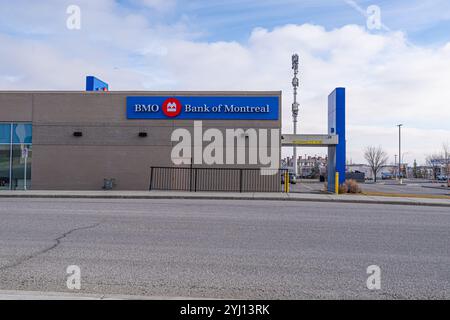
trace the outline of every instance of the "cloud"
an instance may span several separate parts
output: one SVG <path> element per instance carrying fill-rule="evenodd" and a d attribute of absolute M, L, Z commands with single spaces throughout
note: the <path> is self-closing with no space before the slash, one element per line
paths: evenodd
<path fill-rule="evenodd" d="M 290 105 L 292 100 L 290 56 L 293 52 L 298 52 L 301 58 L 300 117 L 299 130 L 303 133 L 326 132 L 327 96 L 335 86 L 347 87 L 347 113 L 349 158 L 362 163 L 363 149 L 368 145 L 381 145 L 389 152 L 392 160 L 397 149 L 396 123 L 405 123 L 403 148 L 406 160 L 412 163 L 414 159 L 423 161 L 425 154 L 431 152 L 450 137 L 450 110 L 448 106 L 450 91 L 445 89 L 450 86 L 450 58 L 449 45 L 433 49 L 408 46 L 405 36 L 399 32 L 384 34 L 371 34 L 359 26 L 350 26 L 328 31 L 318 25 L 285 25 L 270 31 L 263 29 L 255 29 L 246 44 L 231 42 L 197 43 L 182 41 L 173 44 L 165 60 L 165 68 L 176 74 L 176 88 L 199 90 L 207 89 L 212 90 L 230 89 L 235 90 L 283 90 L 283 126 L 285 131 L 292 131 Z M 371 130 L 360 130 L 365 127 Z"/>
<path fill-rule="evenodd" d="M 442 142 L 450 139 L 450 89 L 450 44 L 432 48 L 409 46 L 405 34 L 398 32 L 372 34 L 360 26 L 350 25 L 330 30 L 311 24 L 281 26 L 270 30 L 256 27 L 245 42 L 222 41 L 208 42 L 194 40 L 187 20 L 168 24 L 154 24 L 137 12 L 125 12 L 112 1 L 103 0 L 103 6 L 92 5 L 88 2 L 80 4 L 84 20 L 80 31 L 65 30 L 65 9 L 60 10 L 64 16 L 48 23 L 35 17 L 34 23 L 47 32 L 41 37 L 17 35 L 22 29 L 16 29 L 14 34 L 0 33 L 0 61 L 8 61 L 0 66 L 0 89 L 54 89 L 79 90 L 83 88 L 85 74 L 95 74 L 109 82 L 113 90 L 283 90 L 283 131 L 292 132 L 290 109 L 292 98 L 290 57 L 293 52 L 299 52 L 301 73 L 299 129 L 301 133 L 321 133 L 326 131 L 327 96 L 336 86 L 347 87 L 348 158 L 356 162 L 363 162 L 363 149 L 368 145 L 383 145 L 393 160 L 397 147 L 397 133 L 395 125 L 402 122 L 405 126 L 403 148 L 407 162 L 413 163 L 414 158 L 423 163 L 426 154 L 439 150 Z M 147 5 L 158 5 L 158 1 L 149 1 Z M 34 30 L 28 24 L 25 29 Z M 322 149 L 314 152 L 326 152 Z"/>
<path fill-rule="evenodd" d="M 134 0 L 134 2 L 147 7 L 158 10 L 163 11 L 169 10 L 174 8 L 176 4 L 176 0 Z"/>

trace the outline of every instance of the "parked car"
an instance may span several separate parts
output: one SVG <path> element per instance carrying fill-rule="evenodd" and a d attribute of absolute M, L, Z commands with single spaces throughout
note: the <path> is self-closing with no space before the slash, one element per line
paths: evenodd
<path fill-rule="evenodd" d="M 382 172 L 381 175 L 382 180 L 388 180 L 393 179 L 393 174 L 384 172 Z"/>
<path fill-rule="evenodd" d="M 439 175 L 438 177 L 437 175 L 437 180 L 441 182 L 444 182 L 448 180 L 448 177 L 444 175 Z"/>
<path fill-rule="evenodd" d="M 297 178 L 295 174 L 293 173 L 289 173 L 289 180 L 291 184 L 296 184 L 297 182 Z"/>
<path fill-rule="evenodd" d="M 297 182 L 297 178 L 294 173 L 289 172 L 289 183 L 292 184 L 296 184 Z M 281 177 L 281 183 L 284 184 L 285 176 L 285 174 L 282 174 Z"/>

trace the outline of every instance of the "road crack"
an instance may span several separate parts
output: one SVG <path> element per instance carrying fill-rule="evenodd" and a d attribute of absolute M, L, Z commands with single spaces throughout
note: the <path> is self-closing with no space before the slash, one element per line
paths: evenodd
<path fill-rule="evenodd" d="M 42 250 L 36 252 L 29 255 L 24 256 L 20 258 L 14 262 L 0 267 L 0 271 L 5 271 L 3 270 L 14 268 L 38 256 L 46 253 L 50 251 L 55 249 L 61 244 L 62 240 L 72 233 L 77 231 L 95 228 L 101 224 L 103 222 L 99 222 L 91 225 L 74 228 L 66 232 L 54 239 L 52 239 L 52 241 L 56 242 L 52 245 Z"/>

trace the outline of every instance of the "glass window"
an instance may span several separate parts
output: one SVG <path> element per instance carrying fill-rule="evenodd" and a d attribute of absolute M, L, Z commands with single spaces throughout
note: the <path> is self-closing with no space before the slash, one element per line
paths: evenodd
<path fill-rule="evenodd" d="M 1 124 L 0 122 L 0 144 L 10 144 L 11 142 L 11 124 Z"/>
<path fill-rule="evenodd" d="M 1 145 L 0 143 L 0 190 L 9 190 L 10 178 L 9 180 L 10 174 L 10 145 Z"/>
<path fill-rule="evenodd" d="M 13 144 L 31 144 L 32 142 L 32 125 L 30 124 L 13 124 Z"/>
<path fill-rule="evenodd" d="M 12 173 L 11 186 L 12 190 L 25 190 L 30 188 L 31 178 L 31 157 L 32 153 L 30 144 L 23 144 L 19 145 L 13 145 L 12 154 Z"/>
<path fill-rule="evenodd" d="M 0 123 L 0 190 L 20 190 L 29 189 L 31 186 L 31 160 L 32 138 L 32 125 L 25 123 Z M 11 134 L 11 128 L 12 130 L 12 137 Z"/>

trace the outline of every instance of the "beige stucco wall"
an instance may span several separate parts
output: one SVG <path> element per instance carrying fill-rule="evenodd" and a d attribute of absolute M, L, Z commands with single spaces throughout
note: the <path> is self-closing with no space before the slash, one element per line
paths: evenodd
<path fill-rule="evenodd" d="M 281 128 L 281 92 L 101 92 L 0 92 L 0 122 L 33 122 L 32 189 L 45 189 L 100 190 L 103 184 L 103 178 L 115 178 L 118 190 L 148 190 L 151 166 L 172 166 L 170 155 L 174 143 L 169 140 L 173 130 L 181 127 L 192 131 L 194 122 L 190 120 L 126 120 L 126 96 L 176 96 L 203 95 L 236 96 L 267 95 L 280 97 L 280 113 L 278 121 L 259 121 L 213 120 L 203 121 L 204 130 L 211 128 L 218 128 L 222 130 L 229 128 Z M 149 135 L 145 138 L 137 137 L 140 131 L 146 131 Z M 73 131 L 81 131 L 84 135 L 78 138 L 73 136 Z"/>

